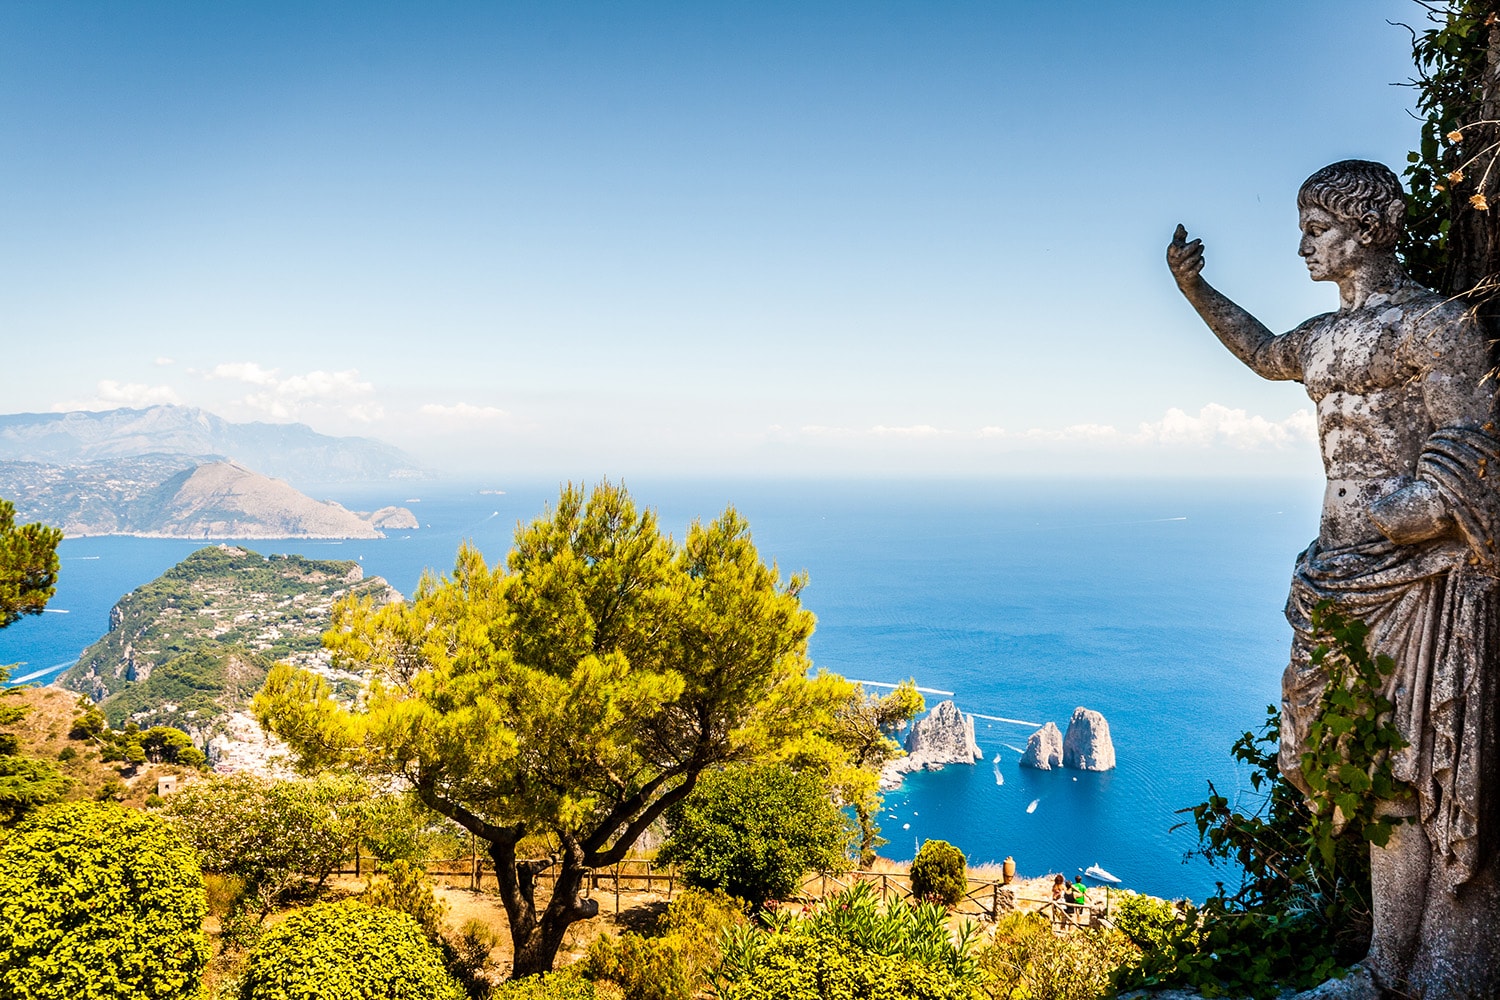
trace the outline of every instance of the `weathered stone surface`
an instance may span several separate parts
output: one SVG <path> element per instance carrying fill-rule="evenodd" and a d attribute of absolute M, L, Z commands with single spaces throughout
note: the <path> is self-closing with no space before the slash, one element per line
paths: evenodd
<path fill-rule="evenodd" d="M 1416 803 L 1382 803 L 1384 815 L 1414 812 L 1417 823 L 1400 825 L 1386 846 L 1371 848 L 1374 930 L 1366 966 L 1376 987 L 1427 1000 L 1471 1000 L 1500 996 L 1500 859 L 1492 848 L 1500 815 L 1500 764 L 1493 735 L 1500 712 L 1493 675 L 1500 658 L 1500 496 L 1487 473 L 1500 468 L 1500 440 L 1495 429 L 1497 381 L 1486 377 L 1492 366 L 1489 338 L 1468 303 L 1424 289 L 1405 272 L 1394 253 L 1406 212 L 1400 182 L 1386 166 L 1365 161 L 1342 161 L 1314 173 L 1298 192 L 1300 253 L 1313 279 L 1337 283 L 1340 307 L 1278 336 L 1202 279 L 1203 246 L 1179 225 L 1166 255 L 1181 292 L 1224 345 L 1253 371 L 1266 379 L 1301 381 L 1314 403 L 1327 480 L 1318 538 L 1297 560 L 1287 612 L 1294 631 L 1291 661 L 1283 678 L 1280 770 L 1305 793 L 1310 787 L 1298 767 L 1328 679 L 1313 659 L 1312 609 L 1323 599 L 1371 626 L 1366 645 L 1397 662 L 1383 692 L 1395 702 L 1393 721 L 1408 745 L 1391 758 L 1395 776 L 1416 789 Z M 1352 987 L 1329 984 L 1322 995 L 1348 996 Z"/>
<path fill-rule="evenodd" d="M 947 764 L 959 763 L 971 764 L 984 758 L 976 743 L 973 717 L 960 712 L 952 699 L 939 703 L 923 718 L 914 723 L 905 742 L 906 756 L 888 763 L 882 768 L 881 787 L 888 790 L 898 787 L 904 775 L 919 770 L 935 770 Z"/>
<path fill-rule="evenodd" d="M 1056 725 L 1049 721 L 1029 737 L 1026 750 L 1020 760 L 1020 765 L 1036 769 L 1047 770 L 1061 767 L 1063 763 L 1063 737 Z"/>
<path fill-rule="evenodd" d="M 1115 753 L 1108 723 L 1101 713 L 1080 706 L 1075 709 L 1062 742 L 1062 763 L 1064 767 L 1089 771 L 1105 771 L 1113 769 L 1116 765 Z"/>

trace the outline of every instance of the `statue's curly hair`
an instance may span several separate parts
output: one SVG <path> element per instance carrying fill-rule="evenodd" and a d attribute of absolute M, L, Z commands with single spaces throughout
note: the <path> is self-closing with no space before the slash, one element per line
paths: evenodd
<path fill-rule="evenodd" d="M 1396 174 L 1383 164 L 1371 161 L 1352 159 L 1337 162 L 1321 168 L 1304 181 L 1298 193 L 1298 210 L 1316 206 L 1343 220 L 1356 223 L 1372 222 L 1372 248 L 1386 250 L 1394 248 L 1400 235 L 1405 213 L 1404 191 Z"/>

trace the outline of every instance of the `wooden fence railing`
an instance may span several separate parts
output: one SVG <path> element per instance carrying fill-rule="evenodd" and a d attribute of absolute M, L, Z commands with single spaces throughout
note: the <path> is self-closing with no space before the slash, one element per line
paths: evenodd
<path fill-rule="evenodd" d="M 1047 898 L 1018 895 L 1015 887 L 1000 880 L 971 880 L 954 913 L 992 920 L 1019 908 L 1043 913 L 1060 930 L 1100 923 L 1111 925 L 1111 894 L 1106 886 L 1102 907 L 1094 902 L 1081 908 Z M 666 899 L 672 899 L 678 878 L 675 868 L 644 859 L 630 859 L 606 868 L 590 869 L 585 878 L 584 895 L 602 892 L 613 897 L 615 914 L 619 914 L 621 892 L 661 893 L 664 885 Z M 909 875 L 855 870 L 839 875 L 814 874 L 802 879 L 797 899 L 815 903 L 864 881 L 877 891 L 881 900 L 914 898 Z M 498 892 L 491 859 L 478 853 L 465 857 L 427 861 L 423 867 L 430 878 L 475 891 L 484 891 L 486 882 Z M 339 870 L 338 874 L 369 875 L 375 868 L 370 858 L 355 858 Z M 543 859 L 535 875 L 538 885 L 556 882 L 556 863 Z"/>
<path fill-rule="evenodd" d="M 1109 922 L 1112 899 L 1106 886 L 1102 907 L 1093 902 L 1084 907 L 1056 902 L 1049 898 L 1018 895 L 1015 887 L 1001 880 L 979 880 L 969 879 L 965 894 L 954 908 L 955 913 L 995 920 L 1005 913 L 1020 908 L 1042 912 L 1058 928 L 1086 926 L 1096 922 Z M 859 882 L 871 883 L 883 901 L 893 898 L 910 900 L 913 896 L 909 876 L 897 873 L 880 873 L 855 870 L 839 876 L 815 874 L 804 879 L 800 886 L 800 896 L 807 901 L 820 901 L 831 895 L 849 888 Z"/>
<path fill-rule="evenodd" d="M 620 911 L 620 893 L 635 891 L 664 892 L 668 900 L 672 899 L 678 879 L 675 868 L 644 859 L 629 859 L 610 867 L 590 869 L 585 877 L 584 888 L 585 895 L 601 891 L 614 895 L 615 913 Z M 460 885 L 473 891 L 482 891 L 487 887 L 499 891 L 493 865 L 486 855 L 474 854 L 466 857 L 429 860 L 423 866 L 429 878 L 442 881 L 451 888 Z M 369 857 L 349 859 L 335 874 L 360 876 L 374 873 L 374 863 Z M 556 879 L 556 863 L 546 859 L 538 859 L 535 863 L 539 865 L 535 877 L 538 885 L 554 884 Z"/>

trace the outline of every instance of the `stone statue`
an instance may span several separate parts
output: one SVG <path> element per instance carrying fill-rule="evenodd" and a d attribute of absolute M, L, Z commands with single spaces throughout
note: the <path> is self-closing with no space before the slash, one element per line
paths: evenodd
<path fill-rule="evenodd" d="M 1302 256 L 1313 279 L 1338 284 L 1340 307 L 1278 336 L 1202 279 L 1203 246 L 1179 225 L 1167 252 L 1168 265 L 1184 296 L 1228 349 L 1262 378 L 1302 381 L 1314 403 L 1327 482 L 1318 537 L 1297 559 L 1286 613 L 1295 631 L 1291 659 L 1283 679 L 1281 771 L 1306 793 L 1298 761 L 1327 679 L 1311 667 L 1310 609 L 1323 598 L 1370 625 L 1369 646 L 1398 664 L 1385 692 L 1395 705 L 1395 721 L 1408 745 L 1393 761 L 1396 776 L 1415 788 L 1415 802 L 1382 808 L 1385 815 L 1409 815 L 1385 848 L 1371 848 L 1375 928 L 1370 953 L 1352 977 L 1314 990 L 1316 996 L 1500 997 L 1500 889 L 1494 844 L 1500 830 L 1497 760 L 1500 756 L 1500 571 L 1495 542 L 1500 532 L 1500 498 L 1487 471 L 1500 468 L 1489 344 L 1469 306 L 1415 284 L 1393 253 L 1404 217 L 1404 195 L 1397 177 L 1382 164 L 1352 160 L 1326 166 L 1309 177 L 1298 193 Z"/>

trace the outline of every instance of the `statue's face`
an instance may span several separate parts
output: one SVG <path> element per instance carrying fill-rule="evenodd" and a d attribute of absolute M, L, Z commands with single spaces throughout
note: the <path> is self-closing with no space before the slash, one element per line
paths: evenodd
<path fill-rule="evenodd" d="M 1311 278 L 1316 281 L 1337 281 L 1351 274 L 1366 248 L 1361 243 L 1357 226 L 1314 205 L 1300 210 L 1299 223 L 1302 234 L 1298 253 L 1304 258 Z"/>

